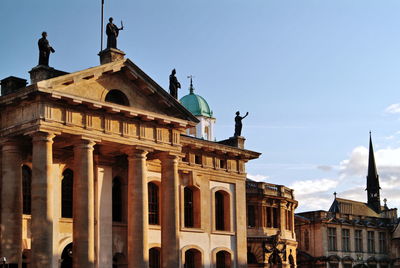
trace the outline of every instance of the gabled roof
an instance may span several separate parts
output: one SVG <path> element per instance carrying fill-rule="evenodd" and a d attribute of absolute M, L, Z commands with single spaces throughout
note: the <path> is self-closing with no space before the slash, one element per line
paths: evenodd
<path fill-rule="evenodd" d="M 37 92 L 47 94 L 55 99 L 64 100 L 78 104 L 86 105 L 90 108 L 98 109 L 103 108 L 114 113 L 119 113 L 143 117 L 170 122 L 185 127 L 194 126 L 200 121 L 189 111 L 129 59 L 123 59 L 118 61 L 113 62 L 45 80 L 40 81 L 26 88 L 10 94 L 0 97 L 0 105 L 12 102 L 15 99 L 25 99 L 24 95 L 28 95 Z M 103 86 L 107 89 L 105 84 L 107 79 L 111 81 L 124 83 L 129 90 L 136 91 L 134 94 L 139 95 L 146 100 L 147 106 L 141 107 L 134 107 L 118 105 L 111 103 L 106 103 L 103 97 L 95 96 L 90 93 L 91 85 Z M 74 88 L 87 88 L 83 95 L 81 90 L 74 90 Z M 115 88 L 107 88 L 110 90 Z"/>
<path fill-rule="evenodd" d="M 357 201 L 340 198 L 336 198 L 333 202 L 329 211 L 331 212 L 347 214 L 363 216 L 376 217 L 380 217 L 380 215 L 378 214 L 373 210 L 365 203 Z"/>

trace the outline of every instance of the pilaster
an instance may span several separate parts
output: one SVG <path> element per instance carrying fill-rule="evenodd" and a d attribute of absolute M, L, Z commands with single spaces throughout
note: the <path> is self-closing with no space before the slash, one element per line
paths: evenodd
<path fill-rule="evenodd" d="M 279 227 L 281 232 L 281 235 L 285 236 L 286 230 L 286 214 L 287 206 L 286 208 L 287 202 L 288 201 L 282 200 L 281 200 L 279 204 L 279 215 L 280 223 Z"/>
<path fill-rule="evenodd" d="M 2 167 L 1 204 L 1 253 L 1 257 L 6 257 L 9 264 L 16 265 L 21 264 L 22 260 L 22 177 L 21 166 L 22 162 L 21 157 L 21 152 L 19 146 L 18 141 L 13 139 L 2 141 Z"/>
<path fill-rule="evenodd" d="M 95 254 L 94 247 L 95 243 L 94 238 L 94 173 L 93 154 L 95 142 L 90 140 L 80 139 L 74 149 L 75 173 L 73 187 L 73 261 L 73 268 L 95 268 Z"/>
<path fill-rule="evenodd" d="M 147 150 L 132 149 L 127 152 L 128 156 L 128 268 L 144 267 L 148 267 L 149 263 L 148 234 L 148 194 L 147 175 L 146 156 L 148 152 Z"/>
<path fill-rule="evenodd" d="M 162 222 L 161 235 L 161 244 L 162 266 L 164 268 L 174 268 L 179 267 L 179 197 L 178 193 L 179 179 L 178 170 L 179 156 L 164 153 L 160 155 L 162 167 L 161 190 L 163 194 L 161 204 L 162 204 L 161 215 Z"/>
<path fill-rule="evenodd" d="M 31 191 L 32 205 L 31 235 L 32 239 L 31 248 L 31 267 L 38 268 L 52 267 L 53 245 L 53 187 L 52 172 L 53 156 L 52 147 L 54 134 L 42 132 L 33 133 L 32 164 L 32 182 Z"/>

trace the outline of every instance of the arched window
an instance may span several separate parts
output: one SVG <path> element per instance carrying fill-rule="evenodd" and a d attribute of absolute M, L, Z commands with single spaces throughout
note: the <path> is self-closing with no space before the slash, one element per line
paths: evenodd
<path fill-rule="evenodd" d="M 23 214 L 31 214 L 31 182 L 32 174 L 31 170 L 28 166 L 24 165 L 22 167 L 22 173 L 23 201 Z"/>
<path fill-rule="evenodd" d="M 112 217 L 113 221 L 118 222 L 122 222 L 122 188 L 121 181 L 119 177 L 115 177 L 113 180 L 112 189 Z"/>
<path fill-rule="evenodd" d="M 73 250 L 73 245 L 74 244 L 70 243 L 63 249 L 61 256 L 61 263 L 60 267 L 63 268 L 72 268 L 72 264 Z"/>
<path fill-rule="evenodd" d="M 185 227 L 194 227 L 194 197 L 192 189 L 188 188 L 190 187 L 185 187 L 184 190 L 184 221 Z"/>
<path fill-rule="evenodd" d="M 185 261 L 184 268 L 199 268 L 202 266 L 202 262 L 201 253 L 199 250 L 195 249 L 190 249 L 185 251 Z"/>
<path fill-rule="evenodd" d="M 225 251 L 218 251 L 216 255 L 216 268 L 230 268 L 231 266 L 231 255 L 229 252 Z"/>
<path fill-rule="evenodd" d="M 112 90 L 108 92 L 105 98 L 105 101 L 108 102 L 117 104 L 127 106 L 129 106 L 129 101 L 125 94 L 122 92 L 118 90 Z"/>
<path fill-rule="evenodd" d="M 229 194 L 223 191 L 217 191 L 215 194 L 215 226 L 216 230 L 219 230 L 226 231 L 230 230 L 230 205 Z"/>
<path fill-rule="evenodd" d="M 161 266 L 161 261 L 160 252 L 159 248 L 151 248 L 149 251 L 149 268 L 160 268 Z"/>
<path fill-rule="evenodd" d="M 158 186 L 154 183 L 150 182 L 149 184 L 148 182 L 148 203 L 149 209 L 148 207 L 149 213 L 149 224 L 156 225 L 160 224 L 159 223 L 159 193 Z"/>
<path fill-rule="evenodd" d="M 63 173 L 62 186 L 62 190 L 61 188 L 62 194 L 62 199 L 61 206 L 62 204 L 61 212 L 63 218 L 72 218 L 73 216 L 73 171 L 69 169 L 66 169 Z"/>
<path fill-rule="evenodd" d="M 247 254 L 247 258 L 248 264 L 258 264 L 258 262 L 256 257 L 252 252 L 248 252 Z"/>

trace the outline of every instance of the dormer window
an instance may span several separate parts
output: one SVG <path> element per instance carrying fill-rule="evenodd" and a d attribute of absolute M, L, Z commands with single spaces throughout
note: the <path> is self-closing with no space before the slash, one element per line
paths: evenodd
<path fill-rule="evenodd" d="M 125 94 L 123 92 L 114 89 L 108 92 L 105 98 L 105 101 L 108 102 L 120 105 L 129 106 L 129 101 Z"/>

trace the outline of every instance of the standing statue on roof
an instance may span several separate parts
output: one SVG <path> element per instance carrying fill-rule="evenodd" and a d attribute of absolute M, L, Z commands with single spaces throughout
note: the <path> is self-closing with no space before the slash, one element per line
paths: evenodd
<path fill-rule="evenodd" d="M 173 69 L 170 76 L 169 77 L 169 87 L 170 93 L 176 100 L 178 97 L 178 89 L 182 87 L 181 86 L 177 79 L 175 75 L 176 75 L 176 71 L 177 70 Z"/>
<path fill-rule="evenodd" d="M 112 48 L 117 49 L 117 38 L 120 30 L 123 30 L 123 25 L 121 20 L 121 28 L 119 28 L 114 24 L 113 23 L 113 19 L 111 16 L 109 19 L 109 22 L 106 27 L 107 41 L 107 48 Z"/>
<path fill-rule="evenodd" d="M 50 53 L 54 53 L 55 51 L 49 44 L 48 40 L 47 39 L 47 34 L 46 32 L 42 32 L 42 38 L 40 38 L 38 42 L 39 54 L 39 65 L 48 66 L 49 66 L 49 57 Z"/>
<path fill-rule="evenodd" d="M 248 116 L 248 112 L 247 111 L 244 117 L 240 116 L 240 112 L 238 111 L 236 112 L 235 123 L 235 131 L 234 135 L 235 137 L 240 136 L 241 136 L 242 126 L 242 120 L 246 117 Z"/>

